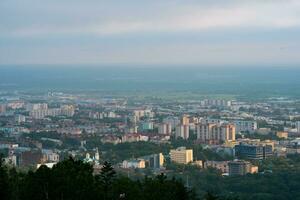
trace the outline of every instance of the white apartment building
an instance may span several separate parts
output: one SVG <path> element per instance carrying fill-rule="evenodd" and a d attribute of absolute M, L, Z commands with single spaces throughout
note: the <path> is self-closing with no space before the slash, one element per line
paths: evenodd
<path fill-rule="evenodd" d="M 184 139 L 188 139 L 189 137 L 189 125 L 181 125 L 183 124 L 176 126 L 175 135 L 175 137 L 176 139 L 180 137 Z"/>
<path fill-rule="evenodd" d="M 242 132 L 246 132 L 253 133 L 257 130 L 258 126 L 257 128 L 257 122 L 255 121 L 248 121 L 238 120 L 233 122 L 236 128 L 236 131 L 237 133 Z"/>
<path fill-rule="evenodd" d="M 123 161 L 122 166 L 124 168 L 138 168 L 142 169 L 146 167 L 145 162 L 145 160 L 141 159 L 137 159 L 139 160 L 128 160 L 130 161 L 125 160 Z"/>
<path fill-rule="evenodd" d="M 172 131 L 172 127 L 170 123 L 161 123 L 163 124 L 159 124 L 158 129 L 158 133 L 161 134 L 167 135 L 171 135 Z"/>

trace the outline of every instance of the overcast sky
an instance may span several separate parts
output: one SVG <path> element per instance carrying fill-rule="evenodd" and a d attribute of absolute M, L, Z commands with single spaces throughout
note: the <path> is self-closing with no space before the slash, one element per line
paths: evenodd
<path fill-rule="evenodd" d="M 59 0 L 0 0 L 0 64 L 157 64 L 184 64 L 219 65 L 300 65 L 300 0 L 175 0 Z"/>

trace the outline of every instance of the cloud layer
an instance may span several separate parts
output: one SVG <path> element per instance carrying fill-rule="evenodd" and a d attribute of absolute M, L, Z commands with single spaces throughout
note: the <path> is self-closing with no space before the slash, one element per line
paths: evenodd
<path fill-rule="evenodd" d="M 112 0 L 108 1 L 90 0 L 83 1 L 79 0 L 1 0 L 0 5 L 0 64 L 34 64 L 38 63 L 47 64 L 92 64 L 115 63 L 168 64 L 208 64 L 212 65 L 243 64 L 288 64 L 300 64 L 298 53 L 300 49 L 300 1 L 296 0 L 218 0 L 214 1 L 204 0 L 168 1 L 149 0 L 141 1 L 136 0 L 120 1 Z"/>

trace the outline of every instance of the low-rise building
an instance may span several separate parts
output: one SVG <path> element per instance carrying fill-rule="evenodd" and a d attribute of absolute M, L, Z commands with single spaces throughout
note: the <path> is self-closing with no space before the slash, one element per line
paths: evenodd
<path fill-rule="evenodd" d="M 219 170 L 223 173 L 228 173 L 229 169 L 228 171 L 228 162 L 230 161 L 205 161 L 204 164 L 204 168 L 214 168 Z"/>
<path fill-rule="evenodd" d="M 236 161 L 231 161 L 228 163 L 229 169 L 229 175 L 232 176 L 241 175 L 245 175 L 249 173 L 257 173 L 258 171 L 258 167 L 256 166 L 252 166 L 252 164 L 248 161 L 238 160 L 234 160 Z"/>
<path fill-rule="evenodd" d="M 176 149 L 172 149 L 170 152 L 170 155 L 171 161 L 181 164 L 187 164 L 191 162 L 193 162 L 193 150 L 191 149 L 187 149 L 184 147 L 180 147 Z"/>
<path fill-rule="evenodd" d="M 277 137 L 287 139 L 288 137 L 288 132 L 284 131 L 278 131 L 276 134 Z"/>
<path fill-rule="evenodd" d="M 240 143 L 240 144 L 235 146 L 235 155 L 240 158 L 244 158 L 256 160 L 260 160 L 265 159 L 273 155 L 273 148 L 271 145 L 255 144 Z"/>
<path fill-rule="evenodd" d="M 254 133 L 257 129 L 257 122 L 255 121 L 247 121 L 241 120 L 237 120 L 233 122 L 235 123 L 234 124 L 236 128 L 236 131 L 237 133 L 244 132 Z"/>
<path fill-rule="evenodd" d="M 141 169 L 145 168 L 146 164 L 145 166 L 145 160 L 141 159 L 138 159 L 134 160 L 124 160 L 122 164 L 122 167 L 125 168 L 132 168 L 136 169 L 137 168 Z"/>

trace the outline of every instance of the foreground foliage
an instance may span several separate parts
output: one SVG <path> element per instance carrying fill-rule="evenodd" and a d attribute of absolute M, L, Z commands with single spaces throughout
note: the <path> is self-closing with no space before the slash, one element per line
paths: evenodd
<path fill-rule="evenodd" d="M 34 172 L 23 173 L 19 173 L 14 169 L 9 169 L 1 165 L 0 170 L 0 199 L 5 200 L 21 199 L 28 200 L 54 199 L 75 200 L 98 199 L 105 199 L 109 200 L 118 199 L 139 199 L 143 200 L 152 199 L 175 199 L 182 200 L 195 199 L 195 195 L 185 187 L 180 181 L 173 179 L 167 179 L 165 175 L 160 175 L 154 178 L 146 178 L 140 181 L 135 181 L 125 177 L 118 177 L 112 167 L 109 163 L 104 163 L 104 167 L 99 175 L 93 175 L 93 168 L 88 164 L 70 158 L 57 164 L 51 170 L 44 165 Z"/>

